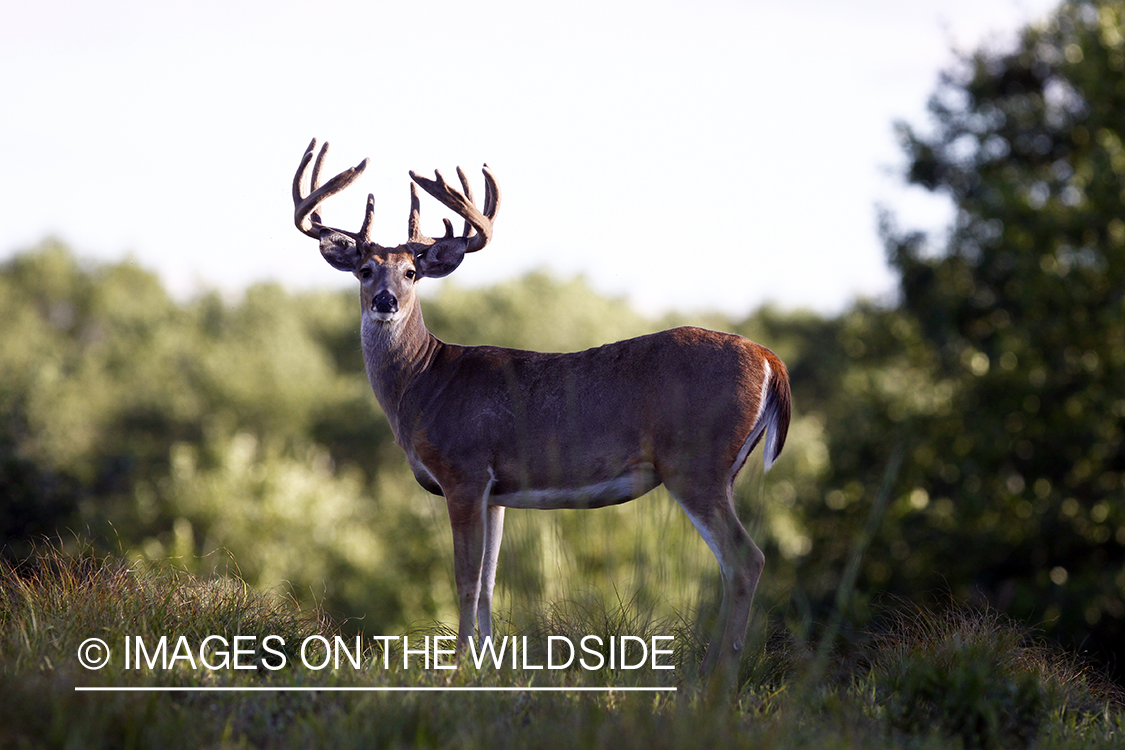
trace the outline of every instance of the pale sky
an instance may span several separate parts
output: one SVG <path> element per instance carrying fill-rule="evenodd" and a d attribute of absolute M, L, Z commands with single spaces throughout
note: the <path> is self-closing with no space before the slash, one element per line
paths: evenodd
<path fill-rule="evenodd" d="M 564 276 L 583 274 L 603 293 L 626 296 L 644 311 L 712 309 L 740 316 L 766 303 L 835 313 L 859 296 L 887 298 L 894 286 L 876 230 L 878 204 L 898 210 L 907 226 L 942 226 L 949 206 L 904 187 L 895 173 L 903 164 L 891 127 L 895 119 L 925 125 L 925 103 L 956 50 L 1004 39 L 1058 5 L 1052 0 L 820 0 L 789 4 L 751 0 L 386 1 L 156 2 L 40 0 L 8 3 L 0 13 L 0 260 L 55 234 L 85 257 L 112 260 L 130 257 L 156 272 L 180 296 L 204 289 L 237 290 L 254 281 L 278 280 L 294 288 L 356 285 L 322 261 L 314 241 L 294 229 L 289 183 L 311 137 L 333 143 L 326 170 L 334 173 L 371 157 L 361 181 L 325 204 L 325 223 L 358 230 L 367 192 L 376 194 L 375 240 L 390 246 L 406 240 L 409 170 L 452 176 L 460 163 L 482 195 L 481 163 L 489 163 L 503 195 L 492 243 L 449 277 L 462 286 L 481 285 L 542 267 Z M 439 235 L 444 208 L 423 194 L 423 230 Z"/>

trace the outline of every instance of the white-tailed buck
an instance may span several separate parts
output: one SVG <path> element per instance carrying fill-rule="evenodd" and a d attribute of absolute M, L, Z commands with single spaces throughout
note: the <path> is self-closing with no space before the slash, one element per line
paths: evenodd
<path fill-rule="evenodd" d="M 680 504 L 718 560 L 724 585 L 719 626 L 703 661 L 703 671 L 737 664 L 764 558 L 737 518 L 732 501 L 732 484 L 751 451 L 765 435 L 764 460 L 767 470 L 782 451 L 790 419 L 790 388 L 785 366 L 770 350 L 738 336 L 686 326 L 574 353 L 543 353 L 488 346 L 460 346 L 440 341 L 425 328 L 416 287 L 424 277 L 444 277 L 457 269 L 465 254 L 483 249 L 490 240 L 500 198 L 496 180 L 486 165 L 484 211 L 476 209 L 465 173 L 458 169 L 463 193 L 448 185 L 438 172 L 433 180 L 410 174 L 415 183 L 466 221 L 463 233 L 457 237 L 447 219 L 445 236 L 433 239 L 420 233 L 418 193 L 412 183 L 407 242 L 388 248 L 370 240 L 374 196 L 368 196 L 365 218 L 358 233 L 322 225 L 317 207 L 356 180 L 367 161 L 319 184 L 327 143 L 314 158 L 316 139 L 307 148 L 293 181 L 296 226 L 319 242 L 321 255 L 332 267 L 355 274 L 360 283 L 362 349 L 371 386 L 419 483 L 430 492 L 444 496 L 452 526 L 456 584 L 459 606 L 458 646 L 463 649 L 477 627 L 482 637 L 491 633 L 491 607 L 505 508 L 594 508 L 631 501 L 663 483 Z M 307 196 L 302 187 L 311 162 L 313 171 Z"/>

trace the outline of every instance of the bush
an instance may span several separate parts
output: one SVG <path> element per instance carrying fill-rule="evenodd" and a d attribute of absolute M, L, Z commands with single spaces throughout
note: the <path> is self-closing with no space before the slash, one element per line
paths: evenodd
<path fill-rule="evenodd" d="M 961 739 L 966 747 L 991 748 L 1024 746 L 1034 738 L 1047 713 L 1049 701 L 1036 673 L 1006 673 L 998 654 L 985 646 L 951 643 L 942 644 L 930 654 L 913 654 L 901 662 L 885 684 L 893 694 L 886 706 L 888 717 L 895 728 L 908 734 L 923 734 L 935 730 Z"/>
<path fill-rule="evenodd" d="M 909 735 L 939 734 L 958 739 L 968 748 L 1028 747 L 1051 716 L 1095 713 L 1121 701 L 1119 691 L 1072 655 L 1067 655 L 1036 640 L 1028 631 L 993 611 L 953 610 L 940 615 L 920 610 L 914 616 L 895 615 L 893 624 L 872 643 L 869 675 L 878 705 L 893 730 Z"/>

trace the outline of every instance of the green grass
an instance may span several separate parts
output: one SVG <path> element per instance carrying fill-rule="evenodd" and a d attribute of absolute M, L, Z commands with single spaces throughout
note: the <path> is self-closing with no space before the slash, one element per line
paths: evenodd
<path fill-rule="evenodd" d="M 633 602 L 607 601 L 591 596 L 499 622 L 498 636 L 528 636 L 530 664 L 544 664 L 547 637 L 672 636 L 671 670 L 567 670 L 401 668 L 401 649 L 391 648 L 391 668 L 383 669 L 383 652 L 371 638 L 364 638 L 362 667 L 314 670 L 301 667 L 298 644 L 311 635 L 332 639 L 341 633 L 321 615 L 228 578 L 203 580 L 170 568 L 141 568 L 118 559 L 66 554 L 48 547 L 19 565 L 0 569 L 0 747 L 138 748 L 329 747 L 542 747 L 949 748 L 1089 748 L 1125 746 L 1125 714 L 1119 690 L 1075 658 L 1048 646 L 996 613 L 952 609 L 938 614 L 901 604 L 887 611 L 876 629 L 831 650 L 829 668 L 816 664 L 819 649 L 777 626 L 753 626 L 736 691 L 717 698 L 696 680 L 695 670 L 706 644 L 693 617 L 656 618 Z M 124 669 L 120 652 L 126 636 L 140 636 L 151 645 L 163 634 L 198 645 L 209 635 L 283 638 L 287 667 L 273 672 L 262 665 L 281 658 L 258 648 L 242 658 L 256 670 L 191 668 L 182 658 L 171 669 Z M 676 692 L 412 692 L 408 693 L 334 692 L 76 692 L 75 686 L 184 687 L 514 686 L 649 686 L 676 688 Z M 106 668 L 92 672 L 78 664 L 78 646 L 91 636 L 104 639 L 116 653 Z M 407 632 L 410 642 L 451 633 L 436 624 Z"/>

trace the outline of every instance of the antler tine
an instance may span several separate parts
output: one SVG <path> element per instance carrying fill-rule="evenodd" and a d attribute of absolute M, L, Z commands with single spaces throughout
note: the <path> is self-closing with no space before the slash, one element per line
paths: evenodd
<path fill-rule="evenodd" d="M 490 221 L 494 219 L 497 213 L 500 200 L 500 196 L 498 184 L 488 165 L 484 164 L 482 170 L 485 177 L 486 187 L 484 206 L 484 214 Z"/>
<path fill-rule="evenodd" d="M 292 190 L 295 208 L 294 221 L 298 229 L 310 237 L 319 238 L 321 229 L 328 228 L 321 224 L 315 209 L 323 200 L 343 190 L 358 178 L 366 168 L 368 159 L 364 159 L 361 163 L 337 175 L 322 186 L 318 185 L 323 161 L 329 145 L 324 143 L 316 159 L 311 180 L 311 193 L 307 196 L 303 196 L 301 187 L 316 145 L 315 137 L 307 148 L 295 175 Z M 360 235 L 344 230 L 330 228 L 358 240 Z"/>
<path fill-rule="evenodd" d="M 408 224 L 408 241 L 414 243 L 420 242 L 426 239 L 420 229 L 420 204 L 416 186 L 413 182 L 410 183 L 411 201 L 411 206 Z"/>
<path fill-rule="evenodd" d="M 360 239 L 365 242 L 370 242 L 371 238 L 370 234 L 371 226 L 373 222 L 374 206 L 374 195 L 369 193 L 366 204 L 365 217 L 359 233 Z"/>
<path fill-rule="evenodd" d="M 299 206 L 304 199 L 301 188 L 302 183 L 309 164 L 313 157 L 317 141 L 313 138 L 306 149 L 300 163 L 292 184 L 292 195 L 295 207 Z"/>
<path fill-rule="evenodd" d="M 447 184 L 439 171 L 435 171 L 435 179 L 420 177 L 411 170 L 410 175 L 413 180 L 428 193 L 463 218 L 472 229 L 476 230 L 476 234 L 466 237 L 465 252 L 475 252 L 486 246 L 491 238 L 492 225 L 499 204 L 499 191 L 494 177 L 485 165 L 486 188 L 485 213 L 477 209 L 470 199 Z M 467 181 L 458 169 L 463 185 L 467 187 Z"/>
<path fill-rule="evenodd" d="M 464 194 L 469 203 L 474 203 L 474 199 L 471 187 L 465 174 L 461 167 L 457 166 L 456 171 L 462 186 Z M 462 236 L 468 237 L 473 230 L 471 225 L 466 219 Z"/>
<path fill-rule="evenodd" d="M 311 179 L 310 190 L 314 191 L 320 187 L 320 173 L 327 153 L 329 149 L 329 143 L 325 142 L 321 148 L 317 156 L 313 165 L 313 169 Z M 315 146 L 315 139 L 313 139 L 312 146 Z"/>
<path fill-rule="evenodd" d="M 321 148 L 314 162 L 310 182 L 310 192 L 315 192 L 320 186 L 320 176 L 325 157 L 329 149 L 329 143 L 325 142 Z M 319 212 L 314 209 L 309 215 L 314 224 L 320 224 L 320 219 Z"/>

